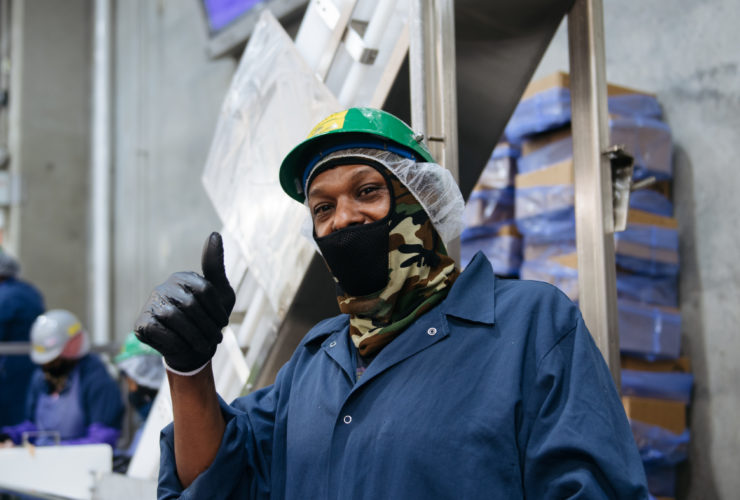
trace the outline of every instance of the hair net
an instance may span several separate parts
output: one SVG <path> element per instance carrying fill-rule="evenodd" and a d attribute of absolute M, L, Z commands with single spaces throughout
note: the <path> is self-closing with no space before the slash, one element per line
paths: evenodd
<path fill-rule="evenodd" d="M 139 385 L 153 389 L 159 389 L 165 373 L 165 369 L 161 356 L 157 355 L 146 354 L 144 355 L 139 355 L 127 358 L 117 363 L 120 370 L 122 371 Z"/>
<path fill-rule="evenodd" d="M 0 249 L 0 277 L 16 277 L 19 271 L 19 265 L 16 259 L 15 260 L 12 256 Z"/>
<path fill-rule="evenodd" d="M 315 165 L 307 178 L 309 182 L 314 172 L 328 161 L 346 158 L 350 164 L 352 158 L 361 158 L 373 160 L 381 164 L 403 184 L 407 187 L 419 202 L 429 216 L 431 222 L 443 241 L 447 243 L 459 236 L 463 228 L 463 222 L 464 200 L 457 184 L 450 172 L 436 163 L 426 162 L 418 162 L 412 159 L 405 158 L 393 152 L 378 149 L 362 148 L 348 148 L 329 154 Z"/>

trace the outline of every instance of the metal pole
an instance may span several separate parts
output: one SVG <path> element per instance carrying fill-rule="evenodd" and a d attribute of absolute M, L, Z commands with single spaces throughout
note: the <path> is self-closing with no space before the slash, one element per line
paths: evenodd
<path fill-rule="evenodd" d="M 436 88 L 440 113 L 435 114 L 436 125 L 442 133 L 443 143 L 443 151 L 441 155 L 442 165 L 452 173 L 455 179 L 459 181 L 457 102 L 454 15 L 454 0 L 438 0 L 434 2 L 437 34 L 436 45 L 436 79 L 437 83 Z M 434 140 L 434 136 L 429 139 Z"/>
<path fill-rule="evenodd" d="M 411 0 L 410 17 L 410 37 L 409 60 L 412 127 L 418 132 L 423 134 L 434 157 L 459 181 L 455 52 L 454 7 L 454 0 Z M 460 241 L 456 240 L 447 244 L 449 254 L 458 262 L 460 257 Z"/>
<path fill-rule="evenodd" d="M 409 64 L 410 86 L 411 118 L 412 128 L 426 138 L 427 134 L 427 76 L 428 70 L 426 40 L 424 29 L 430 8 L 428 0 L 411 0 L 409 19 L 410 30 L 409 39 Z"/>
<path fill-rule="evenodd" d="M 576 0 L 568 18 L 568 32 L 571 80 L 573 155 L 575 174 L 575 207 L 579 286 L 579 303 L 585 322 L 607 362 L 616 385 L 620 388 L 619 340 L 616 301 L 616 272 L 613 235 L 612 192 L 610 162 L 603 153 L 608 147 L 608 136 L 603 11 L 602 0 Z"/>
<path fill-rule="evenodd" d="M 110 141 L 111 71 L 111 0 L 95 0 L 94 6 L 93 75 L 93 95 L 91 125 L 92 133 L 91 155 L 92 161 L 91 170 L 92 245 L 91 252 L 92 268 L 90 301 L 90 312 L 92 319 L 92 331 L 93 341 L 97 344 L 104 344 L 110 342 L 111 268 L 111 209 L 110 194 L 111 190 L 110 153 L 111 145 Z"/>
<path fill-rule="evenodd" d="M 8 131 L 9 117 L 8 99 L 10 88 L 10 70 L 11 66 L 10 53 L 11 30 L 10 7 L 10 0 L 0 0 L 0 94 L 3 98 L 2 109 L 0 109 L 0 171 L 7 175 L 13 183 L 9 166 L 10 156 L 10 144 Z M 11 200 L 8 206 L 0 206 L 0 247 L 7 244 L 5 240 L 7 234 L 11 210 L 14 202 L 11 190 Z"/>

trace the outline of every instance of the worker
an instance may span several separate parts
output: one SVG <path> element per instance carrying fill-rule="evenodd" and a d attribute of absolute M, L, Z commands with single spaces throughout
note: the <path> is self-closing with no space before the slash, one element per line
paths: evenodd
<path fill-rule="evenodd" d="M 141 438 L 145 422 L 148 416 L 163 379 L 165 371 L 161 355 L 151 347 L 139 341 L 134 332 L 129 332 L 119 353 L 114 360 L 126 384 L 128 391 L 128 401 L 136 416 L 136 430 L 130 443 L 126 449 L 116 451 L 114 458 L 114 469 L 118 472 L 125 472 Z"/>
<path fill-rule="evenodd" d="M 123 413 L 124 409 L 120 391 L 117 384 L 99 357 L 90 351 L 89 336 L 75 315 L 66 310 L 54 309 L 39 316 L 34 322 L 31 329 L 31 360 L 39 366 L 33 375 L 26 401 L 26 420 L 19 424 L 0 429 L 3 434 L 0 440 L 8 444 L 21 444 L 25 435 L 34 438 L 37 445 L 106 443 L 114 446 L 120 434 Z"/>
<path fill-rule="evenodd" d="M 235 301 L 223 267 L 223 245 L 217 232 L 208 237 L 202 257 L 202 273 L 176 273 L 153 291 L 134 328 L 140 339 L 158 349 L 165 358 L 175 421 L 162 432 L 158 498 L 373 498 L 414 499 L 445 498 L 549 499 L 648 498 L 641 461 L 610 373 L 577 308 L 566 296 L 549 284 L 496 278 L 486 257 L 479 253 L 461 273 L 444 245 L 461 232 L 463 199 L 452 176 L 435 162 L 419 136 L 398 118 L 377 109 L 353 108 L 326 118 L 281 162 L 280 179 L 284 192 L 309 208 L 316 243 L 337 284 L 340 315 L 320 322 L 309 331 L 273 384 L 227 404 L 217 396 L 210 362 Z"/>
<path fill-rule="evenodd" d="M 20 267 L 16 259 L 0 248 L 0 342 L 28 342 L 31 325 L 38 315 L 44 312 L 44 302 L 41 294 L 34 286 L 18 278 Z M 18 424 L 24 419 L 25 400 L 34 366 L 28 354 L 0 355 L 0 427 Z"/>

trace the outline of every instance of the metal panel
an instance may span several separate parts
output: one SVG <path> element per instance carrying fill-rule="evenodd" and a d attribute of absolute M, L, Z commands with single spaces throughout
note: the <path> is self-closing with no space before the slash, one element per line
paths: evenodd
<path fill-rule="evenodd" d="M 452 0 L 436 0 L 432 2 L 424 0 L 412 0 L 410 19 L 410 74 L 412 127 L 425 136 L 426 141 L 433 155 L 441 165 L 450 171 L 455 179 L 459 180 L 458 159 L 458 129 L 457 116 L 454 13 Z M 459 261 L 460 249 L 459 239 L 448 243 L 448 251 L 452 257 Z"/>
<path fill-rule="evenodd" d="M 579 301 L 584 320 L 608 364 L 617 387 L 620 382 L 618 329 L 616 303 L 616 275 L 613 234 L 614 228 L 612 201 L 611 168 L 608 158 L 604 155 L 608 142 L 603 13 L 601 0 L 576 0 L 568 19 L 572 106 L 573 154 L 575 177 L 575 199 L 576 239 L 578 259 Z"/>
<path fill-rule="evenodd" d="M 111 0 L 95 0 L 93 26 L 92 103 L 91 126 L 91 215 L 92 223 L 91 234 L 92 238 L 90 252 L 92 268 L 89 302 L 93 340 L 95 344 L 105 344 L 111 340 L 111 240 L 112 236 L 111 219 L 112 214 L 111 191 L 111 84 L 112 65 L 111 61 L 112 29 Z"/>

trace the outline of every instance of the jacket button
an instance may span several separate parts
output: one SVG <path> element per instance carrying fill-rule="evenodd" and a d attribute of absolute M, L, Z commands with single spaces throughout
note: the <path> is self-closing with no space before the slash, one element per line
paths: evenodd
<path fill-rule="evenodd" d="M 329 345 L 330 349 L 331 348 L 335 347 L 337 343 L 336 341 L 332 341 Z"/>
<path fill-rule="evenodd" d="M 433 327 L 431 327 L 427 330 L 427 334 L 431 336 L 433 336 L 437 333 L 437 329 Z"/>
<path fill-rule="evenodd" d="M 343 422 L 346 424 L 350 424 L 352 420 L 352 417 L 349 415 L 345 415 L 343 418 Z"/>

